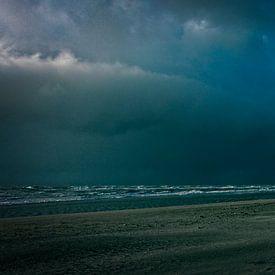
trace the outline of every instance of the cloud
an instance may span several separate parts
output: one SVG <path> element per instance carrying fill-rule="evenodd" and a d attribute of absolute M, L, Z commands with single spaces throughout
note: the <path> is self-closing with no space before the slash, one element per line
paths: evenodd
<path fill-rule="evenodd" d="M 2 76 L 0 82 L 4 90 L 0 95 L 2 109 L 0 115 L 5 120 L 15 117 L 23 123 L 42 123 L 46 127 L 92 135 L 112 136 L 126 134 L 130 131 L 139 131 L 158 124 L 166 107 L 181 91 L 185 87 L 199 85 L 194 81 L 175 76 L 171 76 L 146 71 L 136 66 L 130 66 L 118 63 L 113 64 L 101 63 L 94 63 L 81 61 L 68 51 L 62 51 L 54 57 L 43 57 L 42 54 L 22 55 L 15 53 L 13 49 L 2 46 L 0 52 L 0 72 Z M 186 90 L 179 97 L 183 97 L 191 92 Z M 10 79 L 17 79 L 16 84 Z M 172 90 L 168 94 L 168 88 Z"/>
<path fill-rule="evenodd" d="M 78 2 L 72 1 L 19 1 L 1 1 L 0 24 L 2 28 L 2 36 L 16 47 L 16 50 L 24 54 L 29 53 L 40 52 L 44 56 L 54 56 L 66 48 L 84 60 L 88 60 L 93 63 L 104 63 L 111 64 L 118 63 L 141 67 L 148 71 L 156 71 L 164 73 L 169 68 L 172 74 L 178 73 L 185 74 L 186 65 L 195 67 L 193 60 L 200 60 L 199 68 L 204 64 L 204 60 L 200 58 L 204 50 L 211 51 L 211 47 L 217 45 L 221 48 L 231 49 L 239 46 L 249 38 L 251 26 L 243 23 L 237 25 L 229 21 L 218 20 L 217 16 L 226 15 L 227 5 L 214 1 L 216 5 L 210 3 L 211 9 L 197 1 L 171 1 L 167 3 L 161 0 L 157 8 L 152 2 L 119 0 L 115 1 L 82 1 Z M 200 26 L 200 32 L 194 30 L 195 26 Z"/>
<path fill-rule="evenodd" d="M 47 57 L 43 58 L 42 54 L 38 53 L 30 55 L 20 55 L 11 53 L 11 48 L 5 48 L 2 42 L 2 47 L 0 46 L 0 67 L 15 68 L 25 70 L 55 70 L 61 72 L 61 73 L 67 71 L 82 73 L 92 74 L 92 75 L 96 74 L 121 75 L 143 75 L 150 74 L 150 72 L 147 73 L 140 68 L 136 66 L 130 66 L 124 65 L 118 62 L 113 64 L 101 63 L 97 63 L 83 62 L 78 60 L 71 52 L 67 50 L 63 50 L 55 57 Z"/>
<path fill-rule="evenodd" d="M 5 38 L 11 43 L 16 44 L 18 50 L 25 51 L 25 52 L 47 50 L 60 50 L 60 40 L 67 41 L 69 39 L 76 38 L 77 32 L 77 26 L 75 25 L 73 20 L 69 15 L 66 10 L 53 6 L 50 1 L 19 1 L 13 0 L 9 1 L 3 0 L 0 4 L 1 5 L 0 14 L 0 32 L 1 38 Z M 44 44 L 48 44 L 46 48 Z M 73 37 L 70 36 L 71 33 Z"/>
<path fill-rule="evenodd" d="M 80 127 L 77 131 L 88 134 L 92 135 L 109 136 L 121 135 L 126 134 L 131 131 L 142 131 L 147 129 L 158 125 L 162 121 L 161 117 L 154 117 L 157 116 L 149 113 L 145 114 L 137 114 L 134 117 L 130 112 L 128 117 L 123 116 L 121 117 L 113 117 L 113 115 L 109 115 L 105 114 L 97 117 L 92 121 L 87 124 Z"/>
<path fill-rule="evenodd" d="M 206 19 L 190 19 L 184 23 L 182 27 L 183 29 L 182 41 L 184 46 L 188 52 L 195 52 L 197 56 L 199 52 L 213 51 L 219 49 L 233 50 L 245 45 L 248 40 L 250 35 L 249 31 L 241 27 L 235 28 L 228 27 L 220 25 L 215 25 Z"/>
<path fill-rule="evenodd" d="M 0 135 L 0 184 L 11 182 L 15 184 L 26 182 L 60 184 L 83 183 L 128 184 L 165 183 L 190 184 L 194 183 L 225 184 L 256 182 L 265 179 L 267 183 L 275 179 L 273 166 L 275 153 L 274 142 L 274 60 L 273 56 L 274 40 L 274 5 L 269 1 L 208 1 L 206 5 L 204 0 L 186 1 L 158 1 L 158 6 L 152 1 L 103 0 L 88 1 L 2 0 L 0 4 Z"/>

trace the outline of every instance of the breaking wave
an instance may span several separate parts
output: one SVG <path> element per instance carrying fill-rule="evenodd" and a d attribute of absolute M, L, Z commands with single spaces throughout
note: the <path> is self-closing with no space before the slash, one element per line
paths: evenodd
<path fill-rule="evenodd" d="M 249 186 L 237 186 L 233 185 L 221 186 L 174 186 L 170 185 L 152 186 L 141 185 L 137 186 L 113 186 L 80 186 L 58 187 L 35 186 L 15 187 L 0 187 L 0 205 L 22 204 L 65 201 L 87 200 L 108 199 L 118 199 L 134 197 L 153 197 L 176 196 L 210 196 L 208 195 L 218 196 L 224 194 L 234 195 L 235 194 L 258 194 L 275 192 L 275 186 L 266 185 L 266 186 L 261 185 L 257 186 L 253 185 Z"/>

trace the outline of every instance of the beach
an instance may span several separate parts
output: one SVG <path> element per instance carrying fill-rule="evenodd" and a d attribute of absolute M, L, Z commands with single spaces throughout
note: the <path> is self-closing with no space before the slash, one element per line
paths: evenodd
<path fill-rule="evenodd" d="M 177 206 L 127 210 L 35 216 L 7 218 L 0 219 L 0 274 L 156 274 L 274 274 L 275 270 L 275 199 L 250 201 L 218 203 L 199 205 Z"/>

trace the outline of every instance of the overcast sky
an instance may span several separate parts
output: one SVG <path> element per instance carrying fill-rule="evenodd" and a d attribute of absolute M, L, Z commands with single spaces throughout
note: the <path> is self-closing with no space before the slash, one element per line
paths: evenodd
<path fill-rule="evenodd" d="M 0 185 L 11 185 L 126 184 L 274 184 L 275 176 L 275 1 L 177 0 L 15 0 L 0 0 Z"/>

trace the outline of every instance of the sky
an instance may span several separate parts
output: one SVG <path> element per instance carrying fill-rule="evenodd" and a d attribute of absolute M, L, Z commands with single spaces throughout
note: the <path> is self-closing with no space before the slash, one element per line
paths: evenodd
<path fill-rule="evenodd" d="M 232 1 L 220 0 L 38 0 L 0 0 L 0 185 L 85 185 L 186 184 L 190 185 L 275 184 L 275 174 L 275 2 L 266 0 L 258 1 L 252 0 Z"/>

